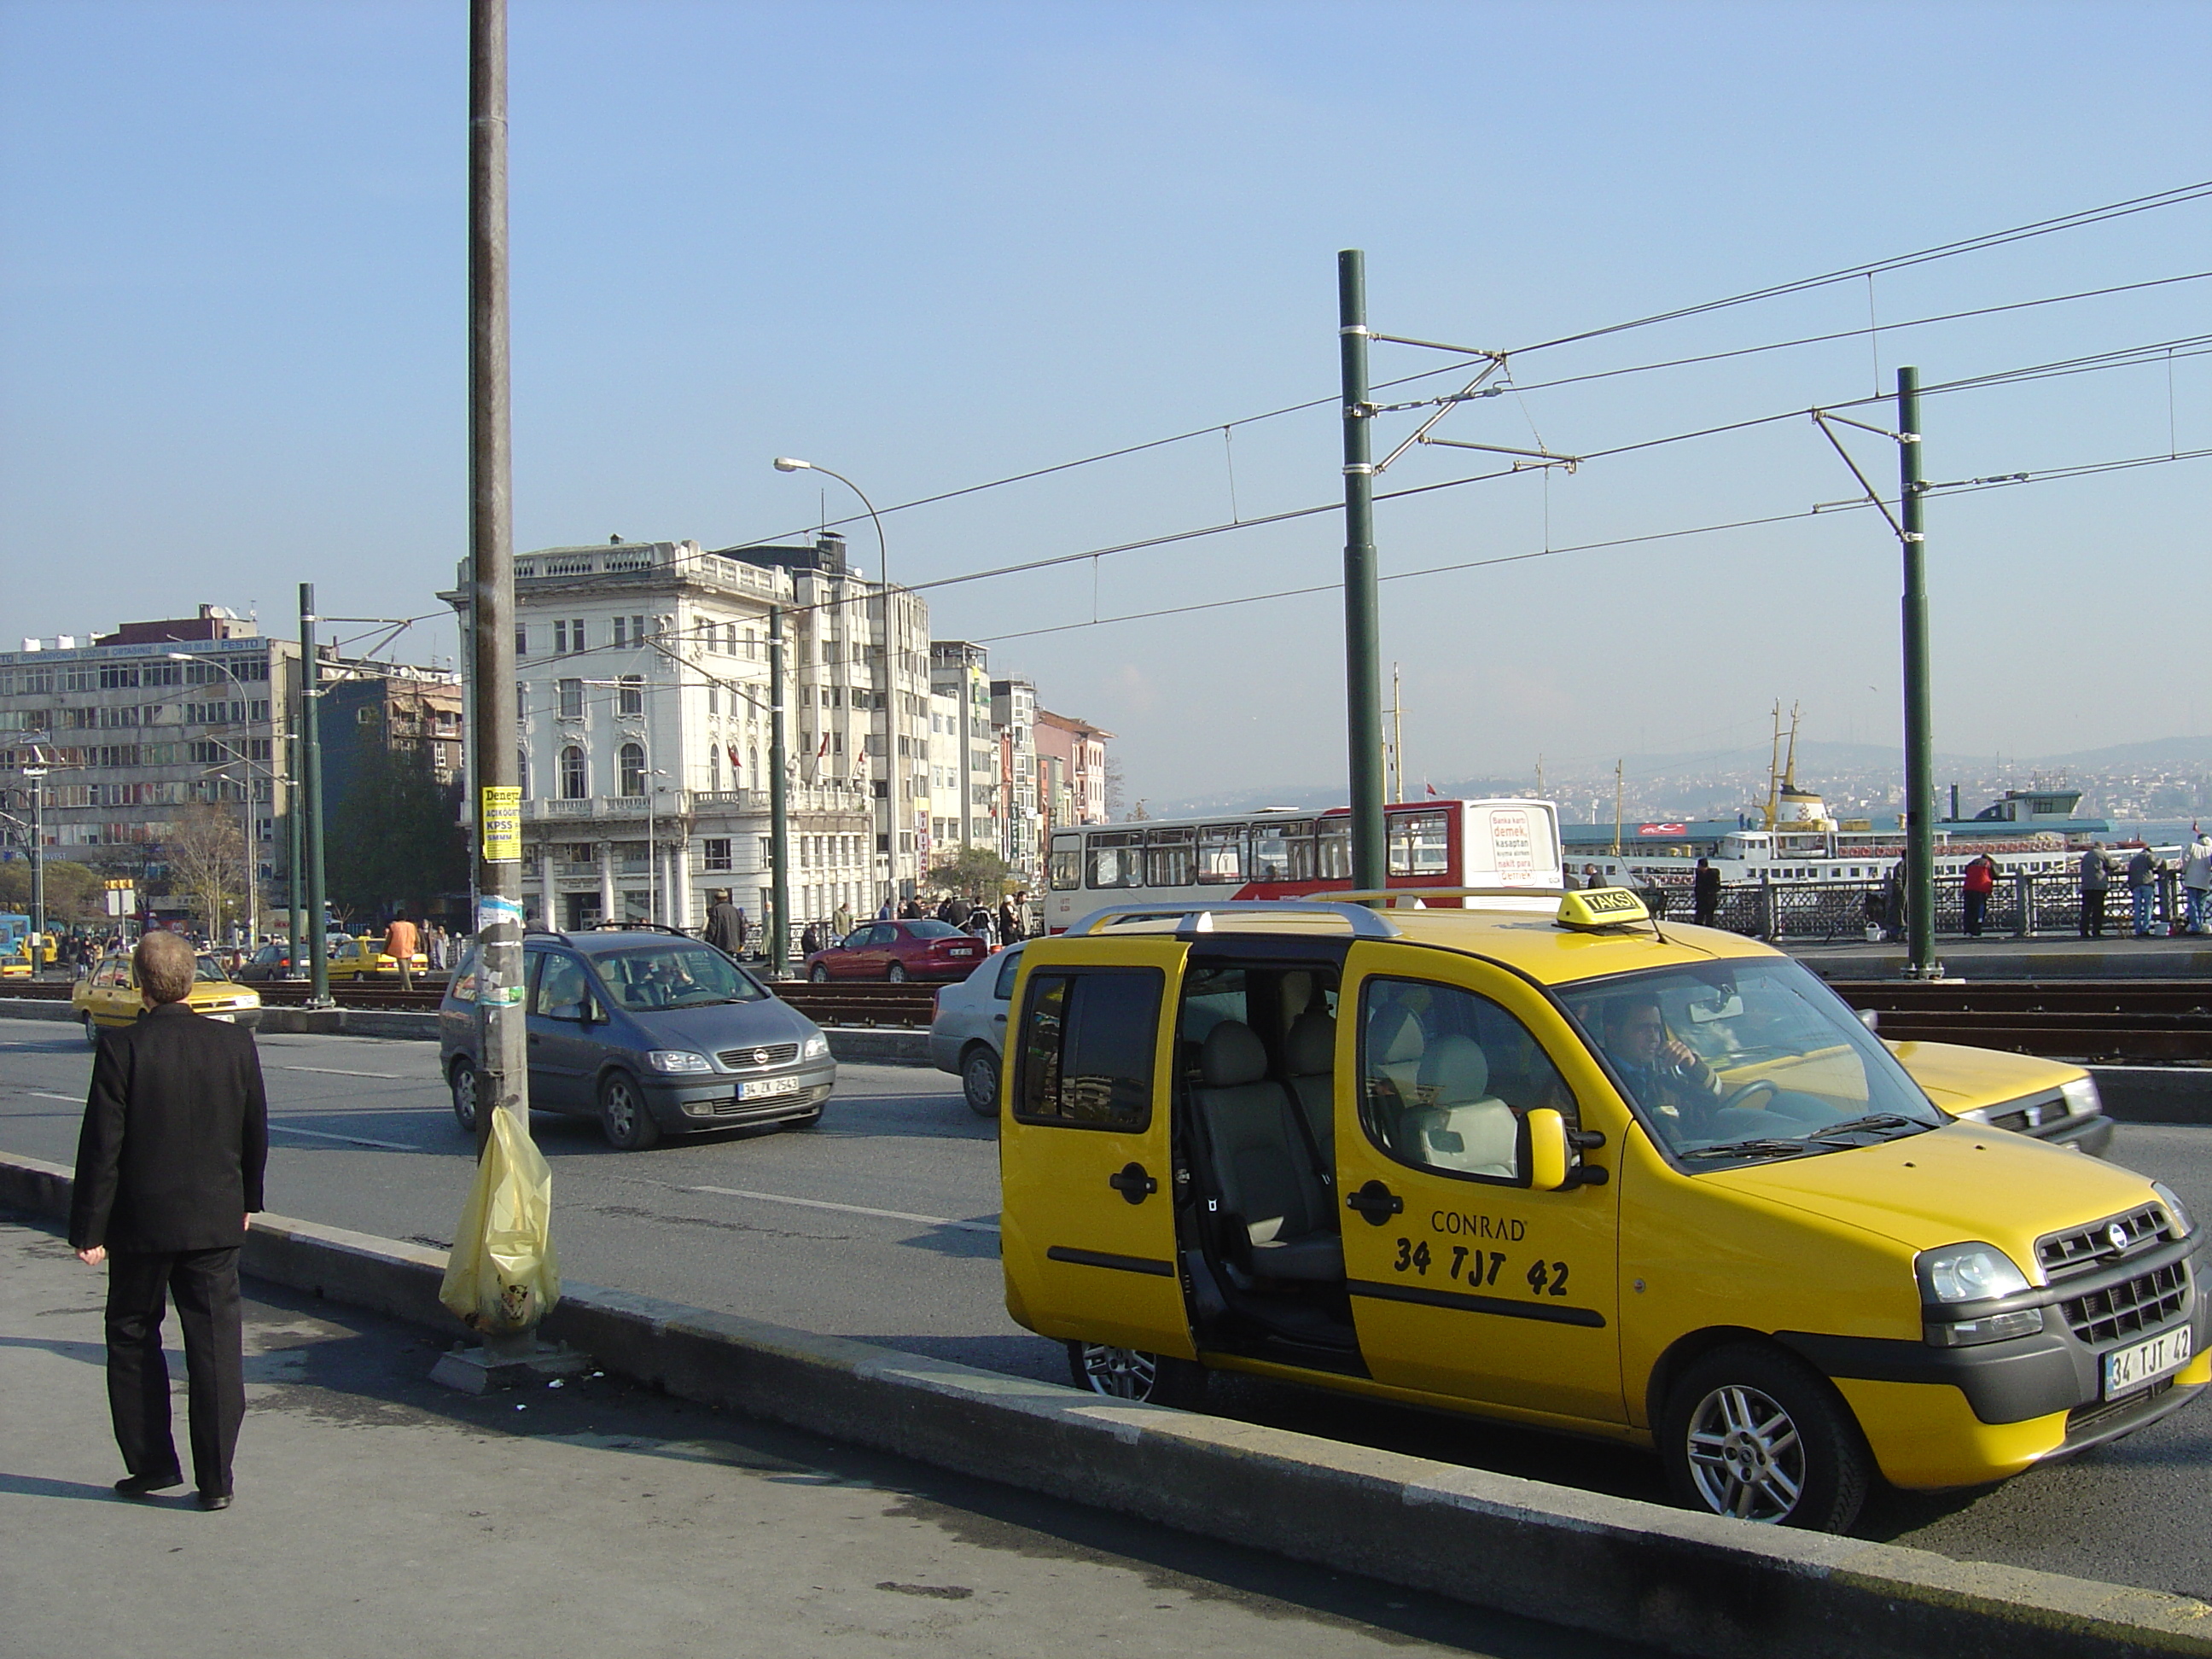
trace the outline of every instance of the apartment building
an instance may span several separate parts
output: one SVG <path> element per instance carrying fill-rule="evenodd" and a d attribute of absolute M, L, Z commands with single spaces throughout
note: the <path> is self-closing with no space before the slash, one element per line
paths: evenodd
<path fill-rule="evenodd" d="M 990 681 L 991 716 L 997 739 L 1002 855 L 1029 889 L 1041 890 L 1042 841 L 1038 799 L 1035 726 L 1038 704 L 1035 686 L 1026 679 L 1011 677 Z"/>
<path fill-rule="evenodd" d="M 1046 828 L 1108 822 L 1106 746 L 1115 734 L 1085 721 L 1038 708 L 1036 716 L 1036 745 L 1040 766 L 1039 806 L 1048 821 Z"/>
<path fill-rule="evenodd" d="M 932 714 L 933 836 L 940 850 L 950 846 L 975 846 L 1005 856 L 999 731 L 994 716 L 988 647 L 963 641 L 935 641 L 931 646 Z"/>
<path fill-rule="evenodd" d="M 726 890 L 759 921 L 769 891 L 770 613 L 781 613 L 784 634 L 793 922 L 826 919 L 840 903 L 864 915 L 917 879 L 916 803 L 927 813 L 927 605 L 915 595 L 884 589 L 846 564 L 842 538 L 825 533 L 807 544 L 704 550 L 695 541 L 555 547 L 516 558 L 517 683 L 521 722 L 526 908 L 543 923 L 579 928 L 609 918 L 699 927 L 716 890 Z M 467 617 L 465 580 L 445 598 Z"/>

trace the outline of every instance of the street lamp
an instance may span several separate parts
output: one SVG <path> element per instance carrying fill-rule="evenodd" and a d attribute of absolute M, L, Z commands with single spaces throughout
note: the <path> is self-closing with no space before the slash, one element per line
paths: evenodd
<path fill-rule="evenodd" d="M 896 631 L 893 589 L 889 582 L 887 544 L 881 519 L 866 494 L 842 473 L 805 459 L 779 456 L 771 462 L 775 470 L 786 473 L 811 470 L 838 480 L 859 498 L 870 516 L 878 540 L 879 571 L 884 596 L 884 647 L 887 725 L 886 743 L 888 821 L 888 895 L 895 908 L 898 896 L 898 865 L 901 837 L 900 800 L 910 775 L 901 761 L 896 748 L 900 695 L 896 683 L 893 641 Z"/>
<path fill-rule="evenodd" d="M 238 758 L 249 767 L 248 777 L 241 787 L 244 807 L 244 830 L 246 859 L 248 951 L 258 945 L 258 848 L 252 794 L 250 768 L 253 763 L 250 756 L 233 750 Z M 181 652 L 166 653 L 168 660 L 212 666 L 230 679 L 241 693 L 241 711 L 250 708 L 251 700 L 245 683 L 225 664 L 218 659 Z M 240 722 L 250 727 L 250 720 Z M 274 769 L 269 770 L 273 782 Z"/>

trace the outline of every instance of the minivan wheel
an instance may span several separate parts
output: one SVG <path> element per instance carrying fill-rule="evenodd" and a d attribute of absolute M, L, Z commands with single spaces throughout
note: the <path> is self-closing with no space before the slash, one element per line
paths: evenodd
<path fill-rule="evenodd" d="M 1661 1443 L 1675 1498 L 1682 1506 L 1759 1522 L 1844 1534 L 1856 1520 L 1870 1485 L 1872 1458 L 1858 1425 L 1827 1383 L 1793 1358 L 1765 1346 L 1741 1343 L 1723 1347 L 1692 1364 L 1674 1387 L 1663 1419 Z"/>
<path fill-rule="evenodd" d="M 642 1151 L 656 1145 L 661 1133 L 636 1084 L 623 1073 L 612 1073 L 602 1083 L 599 1093 L 602 1133 L 610 1146 L 619 1151 Z"/>
<path fill-rule="evenodd" d="M 450 1072 L 449 1079 L 452 1108 L 458 1125 L 463 1132 L 473 1135 L 478 1129 L 479 1078 L 476 1068 L 464 1057 L 457 1059 Z"/>
<path fill-rule="evenodd" d="M 826 983 L 830 978 L 830 974 L 826 965 L 817 963 L 811 969 L 809 976 L 811 981 L 817 983 Z"/>
<path fill-rule="evenodd" d="M 895 962 L 889 968 L 886 976 L 887 981 L 892 983 L 902 983 L 908 981 L 908 975 L 902 965 Z"/>
<path fill-rule="evenodd" d="M 1190 1362 L 1124 1347 L 1071 1341 L 1067 1346 L 1072 1376 L 1075 1387 L 1104 1397 L 1197 1409 L 1206 1392 L 1206 1372 Z"/>
<path fill-rule="evenodd" d="M 999 1111 L 1000 1063 L 997 1056 L 988 1048 L 979 1043 L 971 1048 L 962 1062 L 962 1076 L 964 1098 L 970 1109 L 979 1116 L 995 1119 Z"/>

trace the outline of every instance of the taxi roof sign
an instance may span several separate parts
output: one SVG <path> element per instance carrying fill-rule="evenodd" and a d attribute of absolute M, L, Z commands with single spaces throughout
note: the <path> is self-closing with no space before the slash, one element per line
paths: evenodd
<path fill-rule="evenodd" d="M 1555 919 L 1558 926 L 1577 931 L 1594 931 L 1648 921 L 1650 915 L 1643 901 L 1631 890 L 1616 886 L 1565 892 Z"/>

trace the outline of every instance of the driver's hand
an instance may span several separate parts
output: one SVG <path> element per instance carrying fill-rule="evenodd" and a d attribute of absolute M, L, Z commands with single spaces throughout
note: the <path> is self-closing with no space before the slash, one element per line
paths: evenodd
<path fill-rule="evenodd" d="M 1669 1038 L 1662 1051 L 1667 1060 L 1676 1072 L 1702 1086 L 1710 1088 L 1716 1080 L 1714 1073 L 1703 1060 L 1679 1038 Z"/>

